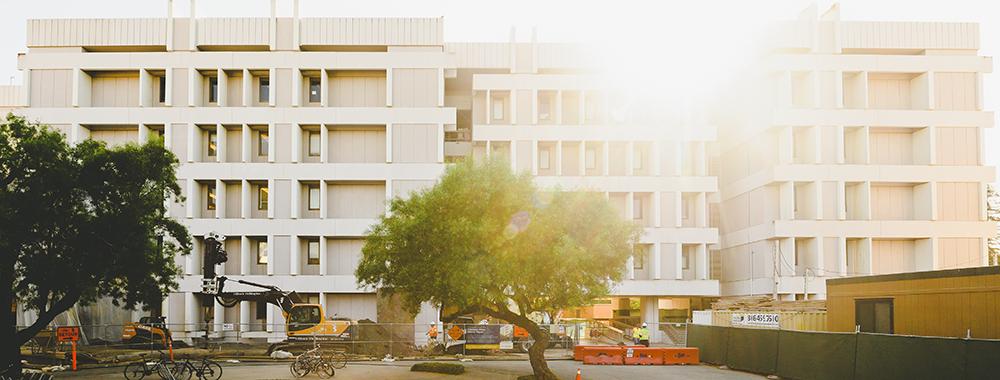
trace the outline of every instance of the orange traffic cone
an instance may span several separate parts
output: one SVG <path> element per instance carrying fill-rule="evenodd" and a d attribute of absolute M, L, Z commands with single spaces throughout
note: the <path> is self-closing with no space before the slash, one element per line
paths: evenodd
<path fill-rule="evenodd" d="M 578 370 L 576 376 L 576 380 L 582 380 L 581 371 L 578 367 Z"/>

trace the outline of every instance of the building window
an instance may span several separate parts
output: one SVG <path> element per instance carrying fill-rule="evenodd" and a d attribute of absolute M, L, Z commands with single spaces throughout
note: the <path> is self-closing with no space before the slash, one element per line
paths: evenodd
<path fill-rule="evenodd" d="M 588 148 L 585 153 L 585 157 L 586 169 L 596 169 L 596 149 Z"/>
<path fill-rule="evenodd" d="M 496 98 L 498 99 L 493 99 L 492 112 L 492 116 L 493 120 L 500 120 L 504 119 L 504 104 L 503 99 Z"/>
<path fill-rule="evenodd" d="M 539 100 L 539 113 L 538 118 L 544 120 L 550 119 L 551 107 L 551 101 L 549 96 L 542 96 Z"/>
<path fill-rule="evenodd" d="M 637 149 L 634 151 L 633 160 L 633 169 L 636 170 L 641 170 L 643 169 L 644 159 L 644 153 L 641 149 Z"/>
<path fill-rule="evenodd" d="M 207 155 L 210 157 L 215 157 L 217 154 L 217 133 L 214 131 L 210 131 L 206 134 L 208 134 L 208 140 Z"/>
<path fill-rule="evenodd" d="M 689 219 L 690 204 L 690 200 L 688 199 L 683 199 L 682 197 L 682 219 Z"/>
<path fill-rule="evenodd" d="M 307 265 L 320 265 L 320 245 L 319 241 L 309 241 L 307 248 Z"/>
<path fill-rule="evenodd" d="M 267 156 L 269 149 L 269 133 L 266 131 L 260 131 L 258 135 L 258 156 Z"/>
<path fill-rule="evenodd" d="M 894 334 L 893 313 L 893 299 L 855 299 L 856 326 L 859 326 L 861 332 L 889 334 Z"/>
<path fill-rule="evenodd" d="M 641 252 L 634 252 L 633 257 L 633 269 L 638 270 L 640 270 L 644 268 L 645 260 L 645 255 L 644 253 L 640 251 Z"/>
<path fill-rule="evenodd" d="M 206 197 L 207 203 L 206 208 L 209 210 L 216 210 L 216 189 L 214 185 L 210 185 L 206 187 L 207 196 Z"/>
<path fill-rule="evenodd" d="M 269 101 L 269 77 L 261 77 L 259 80 L 259 102 L 264 103 Z"/>
<path fill-rule="evenodd" d="M 321 136 L 320 132 L 310 131 L 308 137 L 308 156 L 320 156 L 321 152 Z"/>
<path fill-rule="evenodd" d="M 218 95 L 218 77 L 209 77 L 209 103 L 216 103 Z"/>
<path fill-rule="evenodd" d="M 257 242 L 257 264 L 265 265 L 268 264 L 268 244 L 266 240 L 262 240 Z"/>
<path fill-rule="evenodd" d="M 269 190 L 267 186 L 263 185 L 258 186 L 258 207 L 257 205 L 258 210 L 265 211 L 268 209 L 268 198 Z"/>
<path fill-rule="evenodd" d="M 320 190 L 319 186 L 314 186 L 312 185 L 308 187 L 308 210 L 320 210 Z"/>
<path fill-rule="evenodd" d="M 160 76 L 162 77 L 158 77 L 159 86 L 158 91 L 158 100 L 161 104 L 165 102 L 166 86 L 166 80 L 165 76 Z"/>
<path fill-rule="evenodd" d="M 550 153 L 549 149 L 541 149 L 539 152 L 538 164 L 540 169 L 547 170 L 550 168 Z"/>
<path fill-rule="evenodd" d="M 311 77 L 309 79 L 309 103 L 317 103 L 321 101 L 320 79 Z"/>
<path fill-rule="evenodd" d="M 682 270 L 686 270 L 690 269 L 690 252 L 686 251 L 682 253 Z"/>
<path fill-rule="evenodd" d="M 633 201 L 633 219 L 638 220 L 643 219 L 643 199 L 639 197 L 635 197 Z"/>
<path fill-rule="evenodd" d="M 257 320 L 266 320 L 267 316 L 267 303 L 262 301 L 257 301 L 255 309 L 255 316 Z"/>

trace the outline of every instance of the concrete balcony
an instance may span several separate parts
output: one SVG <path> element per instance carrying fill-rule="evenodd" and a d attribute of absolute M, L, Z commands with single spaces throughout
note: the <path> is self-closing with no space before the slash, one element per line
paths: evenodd
<path fill-rule="evenodd" d="M 175 107 L 91 107 L 69 108 L 29 108 L 19 111 L 26 117 L 47 123 L 60 124 L 99 124 L 103 125 L 126 124 L 159 124 L 182 123 L 211 124 L 259 124 L 274 121 L 280 123 L 284 120 L 293 121 L 299 124 L 360 124 L 415 123 L 455 124 L 456 109 L 447 107 L 436 108 L 370 107 L 193 107 L 177 106 Z"/>
<path fill-rule="evenodd" d="M 994 113 L 985 111 L 912 110 L 866 110 L 844 109 L 784 109 L 773 112 L 771 124 L 782 126 L 805 125 L 815 125 L 821 121 L 823 125 L 867 126 L 876 127 L 914 127 L 939 126 L 966 127 L 992 127 L 994 123 Z"/>
<path fill-rule="evenodd" d="M 663 280 L 626 280 L 618 284 L 612 288 L 611 295 L 617 296 L 719 296 L 719 280 L 683 280 L 665 279 Z"/>
<path fill-rule="evenodd" d="M 234 219 L 193 218 L 181 220 L 188 228 L 193 236 L 202 236 L 207 233 L 213 231 L 222 235 L 253 235 L 257 236 L 276 235 L 293 235 L 339 237 L 361 237 L 366 235 L 372 226 L 378 223 L 378 219 L 353 219 L 339 218 L 317 219 L 269 219 L 265 218 L 253 219 Z"/>
<path fill-rule="evenodd" d="M 647 141 L 651 140 L 670 141 L 716 141 L 716 128 L 712 126 L 694 126 L 684 127 L 681 131 L 662 125 L 628 125 L 624 126 L 610 125 L 494 125 L 474 125 L 472 131 L 472 141 L 508 141 L 512 140 L 575 141 Z"/>

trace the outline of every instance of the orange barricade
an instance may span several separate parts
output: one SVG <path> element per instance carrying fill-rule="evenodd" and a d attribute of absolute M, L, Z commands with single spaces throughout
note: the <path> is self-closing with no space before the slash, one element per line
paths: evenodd
<path fill-rule="evenodd" d="M 628 348 L 625 353 L 624 360 L 624 364 L 629 365 L 660 365 L 664 364 L 664 348 L 650 347 L 639 347 L 635 348 Z"/>
<path fill-rule="evenodd" d="M 586 364 L 611 365 L 619 365 L 623 364 L 623 359 L 625 352 L 625 348 L 616 346 L 596 346 L 596 347 L 583 348 L 583 363 Z"/>
<path fill-rule="evenodd" d="M 699 353 L 698 348 L 690 348 L 686 347 L 684 348 L 662 348 L 663 352 L 663 364 L 671 365 L 680 364 L 699 364 Z"/>
<path fill-rule="evenodd" d="M 639 348 L 645 346 L 612 346 L 580 345 L 576 345 L 573 350 L 573 357 L 575 361 L 583 361 L 585 355 L 588 350 L 596 349 L 611 348 Z"/>

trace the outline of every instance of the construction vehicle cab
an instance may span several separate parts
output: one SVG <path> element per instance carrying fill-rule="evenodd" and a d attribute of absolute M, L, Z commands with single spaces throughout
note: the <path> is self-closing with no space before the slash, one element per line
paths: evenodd
<path fill-rule="evenodd" d="M 352 323 L 350 320 L 334 319 L 325 317 L 324 311 L 321 305 L 317 304 L 293 304 L 289 312 L 285 315 L 287 336 L 291 340 L 347 340 L 350 336 Z"/>
<path fill-rule="evenodd" d="M 122 341 L 127 344 L 151 344 L 161 348 L 167 347 L 169 342 L 172 338 L 169 330 L 166 326 L 166 322 L 165 317 L 160 316 L 158 317 L 141 317 L 138 322 L 129 322 L 123 327 L 122 334 Z"/>

